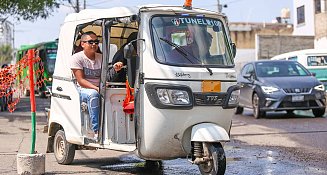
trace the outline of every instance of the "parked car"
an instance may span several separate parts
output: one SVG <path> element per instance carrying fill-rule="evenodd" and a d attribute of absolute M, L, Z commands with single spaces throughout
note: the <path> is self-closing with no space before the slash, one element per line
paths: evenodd
<path fill-rule="evenodd" d="M 287 111 L 287 113 L 292 114 L 294 110 L 309 110 L 311 109 L 315 117 L 320 117 L 324 115 L 326 106 L 325 91 L 324 85 L 306 69 L 306 68 L 296 61 L 276 60 L 269 60 L 265 61 L 255 61 L 244 65 L 237 79 L 240 89 L 239 105 L 236 109 L 235 114 L 241 114 L 244 108 L 248 108 L 253 109 L 253 114 L 255 118 L 265 117 L 267 111 Z"/>

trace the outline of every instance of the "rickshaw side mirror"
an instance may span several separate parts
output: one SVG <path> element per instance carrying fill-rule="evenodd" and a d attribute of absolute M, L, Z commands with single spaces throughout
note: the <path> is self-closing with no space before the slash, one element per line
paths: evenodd
<path fill-rule="evenodd" d="M 134 48 L 132 44 L 133 43 L 131 43 L 127 44 L 124 48 L 124 58 L 128 59 L 132 58 L 132 54 L 134 50 Z"/>
<path fill-rule="evenodd" d="M 231 43 L 232 49 L 233 58 L 235 58 L 236 54 L 236 49 L 237 51 L 236 47 L 236 44 L 235 43 Z"/>

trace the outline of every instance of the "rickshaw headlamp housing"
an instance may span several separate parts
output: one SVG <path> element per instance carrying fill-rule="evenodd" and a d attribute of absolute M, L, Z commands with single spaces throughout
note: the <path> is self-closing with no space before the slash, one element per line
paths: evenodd
<path fill-rule="evenodd" d="M 145 85 L 145 89 L 147 93 L 149 100 L 154 107 L 161 109 L 192 109 L 193 107 L 193 94 L 190 88 L 190 87 L 184 85 L 168 84 L 146 83 Z"/>
<path fill-rule="evenodd" d="M 233 92 L 232 90 L 230 97 L 229 98 L 228 105 L 238 105 L 239 101 L 240 90 L 234 90 Z"/>
<path fill-rule="evenodd" d="M 166 89 L 158 88 L 156 92 L 159 99 L 161 103 L 165 104 L 176 105 L 187 105 L 191 103 L 190 100 L 189 96 L 187 91 L 175 89 Z"/>

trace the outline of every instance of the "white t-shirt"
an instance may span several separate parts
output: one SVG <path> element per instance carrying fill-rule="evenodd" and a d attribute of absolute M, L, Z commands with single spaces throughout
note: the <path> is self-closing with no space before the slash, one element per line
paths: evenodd
<path fill-rule="evenodd" d="M 80 51 L 72 56 L 72 59 L 70 68 L 73 69 L 80 69 L 84 71 L 84 73 L 85 79 L 92 83 L 93 85 L 98 86 L 99 86 L 101 71 L 102 56 L 100 53 L 96 53 L 95 56 L 95 60 L 92 60 L 87 57 L 84 52 L 85 51 Z"/>

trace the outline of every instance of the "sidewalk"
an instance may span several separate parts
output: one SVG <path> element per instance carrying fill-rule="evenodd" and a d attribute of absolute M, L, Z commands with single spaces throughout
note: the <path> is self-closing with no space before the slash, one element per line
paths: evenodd
<path fill-rule="evenodd" d="M 36 135 L 35 152 L 46 154 L 46 174 L 97 174 L 107 172 L 97 164 L 109 164 L 118 160 L 119 156 L 125 154 L 123 153 L 106 150 L 100 150 L 94 151 L 90 150 L 76 151 L 75 159 L 72 165 L 58 165 L 53 153 L 46 153 L 47 139 L 47 133 L 43 133 L 47 121 L 44 109 L 44 106 L 50 106 L 48 99 L 43 99 L 37 98 L 36 123 L 37 121 L 36 130 Z M 0 164 L 0 174 L 12 175 L 17 174 L 17 168 L 16 157 L 18 153 L 25 153 L 29 154 L 31 147 L 31 116 L 29 104 L 29 99 L 22 99 L 18 105 L 17 110 L 12 113 L 6 112 L 0 112 Z"/>

